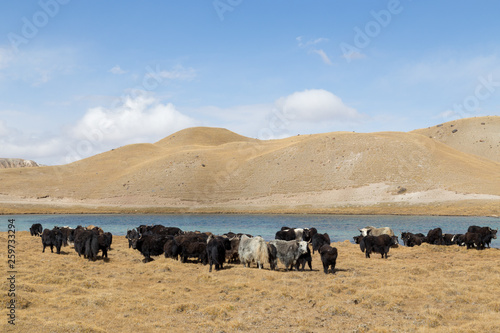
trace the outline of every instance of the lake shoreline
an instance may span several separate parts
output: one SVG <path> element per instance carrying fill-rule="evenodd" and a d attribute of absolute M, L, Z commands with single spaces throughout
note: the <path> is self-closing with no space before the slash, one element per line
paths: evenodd
<path fill-rule="evenodd" d="M 45 228 L 51 228 L 55 226 L 67 226 L 73 228 L 79 226 L 96 225 L 115 235 L 126 235 L 127 230 L 131 230 L 141 225 L 155 225 L 174 226 L 186 231 L 210 232 L 216 234 L 223 234 L 229 232 L 259 235 L 266 240 L 274 239 L 276 232 L 284 226 L 315 228 L 322 233 L 327 232 L 330 236 L 332 241 L 353 241 L 353 236 L 359 235 L 359 228 L 372 225 L 390 227 L 399 236 L 401 232 L 426 233 L 430 230 L 438 227 L 442 228 L 443 232 L 452 234 L 465 233 L 470 225 L 489 226 L 494 229 L 500 228 L 500 219 L 493 217 L 450 216 L 380 215 L 342 215 L 320 214 L 32 214 L 3 216 L 5 222 L 9 219 L 14 219 L 17 231 L 28 231 L 32 224 L 39 223 Z M 0 231 L 7 231 L 6 224 L 0 224 Z M 493 242 L 494 248 L 499 245 Z"/>
<path fill-rule="evenodd" d="M 180 206 L 148 205 L 132 205 L 103 203 L 98 200 L 86 201 L 78 200 L 53 200 L 28 198 L 24 199 L 8 199 L 4 197 L 0 202 L 0 215 L 23 215 L 40 214 L 44 215 L 57 214 L 162 214 L 214 214 L 285 215 L 289 214 L 334 215 L 390 215 L 413 216 L 457 216 L 500 217 L 500 200 L 467 200 L 454 202 L 444 201 L 438 201 L 430 203 L 413 204 L 403 203 L 382 203 L 367 205 L 351 204 L 324 206 L 278 204 L 274 205 L 259 205 L 255 203 L 238 205 L 232 205 L 223 203 L 210 205 L 196 204 Z"/>

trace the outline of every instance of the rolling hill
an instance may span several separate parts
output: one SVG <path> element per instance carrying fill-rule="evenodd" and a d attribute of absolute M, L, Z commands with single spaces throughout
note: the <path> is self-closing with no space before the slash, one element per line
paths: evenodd
<path fill-rule="evenodd" d="M 413 132 L 427 136 L 446 144 L 458 150 L 468 153 L 484 157 L 500 163 L 500 117 L 496 116 L 485 117 L 461 119 L 432 127 L 413 131 Z"/>
<path fill-rule="evenodd" d="M 464 119 L 430 128 L 406 132 L 357 133 L 339 132 L 296 136 L 284 139 L 262 141 L 242 136 L 225 129 L 200 127 L 181 130 L 153 144 L 136 144 L 126 146 L 66 165 L 25 169 L 0 169 L 0 213 L 67 212 L 198 212 L 339 213 L 489 215 L 500 215 L 500 116 Z"/>

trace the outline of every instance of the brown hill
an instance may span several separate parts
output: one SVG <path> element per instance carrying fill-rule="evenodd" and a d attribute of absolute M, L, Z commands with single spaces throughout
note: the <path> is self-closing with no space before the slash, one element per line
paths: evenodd
<path fill-rule="evenodd" d="M 432 127 L 416 130 L 412 132 L 424 135 L 444 143 L 458 150 L 468 153 L 484 157 L 500 163 L 500 116 L 489 116 L 484 117 L 461 119 L 449 122 Z"/>
<path fill-rule="evenodd" d="M 136 144 L 123 147 L 63 166 L 16 170 L 0 170 L 0 192 L 1 212 L 71 212 L 75 211 L 118 212 L 134 211 L 149 212 L 310 212 L 349 213 L 471 214 L 500 214 L 500 165 L 497 161 L 469 153 L 457 143 L 459 150 L 417 131 L 411 133 L 389 132 L 363 134 L 340 132 L 297 136 L 279 140 L 261 141 L 244 137 L 224 129 L 198 127 L 178 132 L 154 144 Z M 478 122 L 476 118 L 463 121 L 460 128 L 467 128 L 466 122 Z"/>
<path fill-rule="evenodd" d="M 216 146 L 233 142 L 254 142 L 258 140 L 245 137 L 223 128 L 194 127 L 179 131 L 157 142 L 156 145 L 163 147 L 188 146 L 195 146 L 199 145 L 206 146 Z"/>

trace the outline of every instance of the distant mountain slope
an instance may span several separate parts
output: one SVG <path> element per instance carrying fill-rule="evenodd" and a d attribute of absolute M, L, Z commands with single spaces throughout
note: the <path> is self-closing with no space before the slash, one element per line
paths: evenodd
<path fill-rule="evenodd" d="M 27 160 L 18 158 L 0 158 L 0 168 L 12 168 L 33 167 L 38 167 L 39 165 L 35 162 L 31 160 Z"/>
<path fill-rule="evenodd" d="M 256 142 L 258 140 L 245 137 L 223 128 L 198 127 L 194 127 L 179 131 L 157 142 L 156 145 L 165 147 L 199 145 L 206 146 L 216 146 L 233 142 Z"/>
<path fill-rule="evenodd" d="M 126 146 L 66 165 L 22 170 L 0 170 L 0 194 L 22 198 L 47 198 L 43 200 L 69 200 L 76 203 L 90 200 L 95 203 L 121 206 L 190 207 L 228 207 L 229 211 L 245 210 L 251 200 L 256 211 L 270 207 L 309 207 L 311 211 L 341 205 L 370 205 L 393 202 L 397 205 L 417 204 L 422 197 L 449 201 L 458 206 L 458 201 L 479 198 L 500 200 L 500 164 L 488 158 L 464 152 L 465 144 L 452 147 L 417 131 L 411 133 L 397 132 L 365 133 L 338 132 L 296 136 L 284 139 L 263 141 L 244 137 L 225 129 L 197 127 L 178 132 L 154 144 L 136 144 Z M 469 126 L 467 120 L 456 127 L 463 130 Z M 443 198 L 445 193 L 452 194 L 450 198 Z M 484 140 L 495 140 L 486 135 Z"/>
<path fill-rule="evenodd" d="M 460 119 L 424 129 L 419 129 L 412 132 L 424 135 L 444 143 L 458 150 L 468 153 L 484 157 L 500 163 L 500 116 L 483 117 Z"/>

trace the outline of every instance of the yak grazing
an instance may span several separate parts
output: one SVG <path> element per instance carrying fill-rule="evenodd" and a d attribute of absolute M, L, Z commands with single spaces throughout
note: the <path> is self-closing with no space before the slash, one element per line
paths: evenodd
<path fill-rule="evenodd" d="M 389 250 L 392 245 L 396 245 L 398 242 L 396 236 L 390 236 L 385 234 L 378 236 L 367 236 L 362 239 L 360 243 L 360 247 L 361 251 L 365 253 L 366 258 L 370 258 L 370 254 L 373 252 L 380 253 L 382 257 L 387 259 L 387 254 Z"/>

